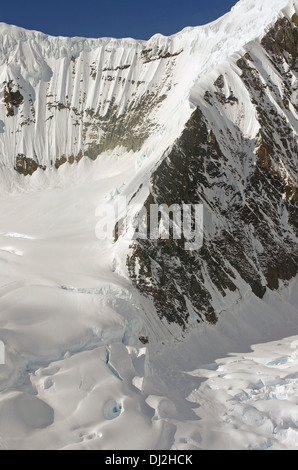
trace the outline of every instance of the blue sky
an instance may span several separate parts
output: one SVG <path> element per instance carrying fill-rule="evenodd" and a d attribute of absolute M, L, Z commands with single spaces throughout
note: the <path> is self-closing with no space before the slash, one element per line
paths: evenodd
<path fill-rule="evenodd" d="M 145 2 L 134 0 L 121 1 L 117 0 L 52 0 L 45 2 L 38 0 L 15 0 L 11 1 L 1 1 L 0 16 L 0 22 L 17 25 L 29 29 L 34 29 L 52 35 L 95 37 L 132 37 L 136 39 L 147 39 L 157 32 L 166 35 L 172 35 L 187 26 L 193 26 L 205 24 L 218 18 L 231 9 L 237 0 L 150 0 Z"/>

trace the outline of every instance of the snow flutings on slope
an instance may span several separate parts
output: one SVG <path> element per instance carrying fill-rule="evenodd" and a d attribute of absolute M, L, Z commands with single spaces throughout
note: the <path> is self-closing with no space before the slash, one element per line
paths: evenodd
<path fill-rule="evenodd" d="M 256 40 L 283 13 L 290 17 L 294 12 L 295 0 L 268 0 L 260 2 L 252 0 L 242 0 L 235 5 L 231 12 L 209 25 L 187 28 L 169 38 L 157 33 L 148 41 L 106 38 L 93 39 L 53 37 L 0 23 L 0 95 L 1 99 L 0 142 L 1 159 L 7 170 L 19 165 L 24 166 L 24 157 L 34 160 L 38 167 L 43 169 L 58 165 L 63 161 L 75 161 L 85 155 L 95 158 L 108 148 L 116 149 L 111 135 L 106 128 L 107 123 L 118 131 L 122 125 L 136 138 L 133 146 L 128 136 L 121 136 L 121 143 L 128 148 L 141 149 L 139 157 L 149 153 L 153 145 L 159 147 L 161 154 L 180 134 L 192 111 L 189 101 L 190 90 L 197 79 L 212 71 L 220 64 L 251 41 Z M 6 93 L 19 93 L 15 109 L 5 99 Z"/>

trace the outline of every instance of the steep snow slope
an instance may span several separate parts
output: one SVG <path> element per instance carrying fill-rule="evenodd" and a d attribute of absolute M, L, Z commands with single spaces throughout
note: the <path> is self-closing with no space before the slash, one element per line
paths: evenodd
<path fill-rule="evenodd" d="M 233 8 L 232 12 L 212 24 L 197 28 L 188 28 L 169 38 L 156 34 L 147 43 L 130 39 L 113 39 L 53 38 L 40 33 L 2 24 L 0 28 L 0 64 L 1 103 L 0 140 L 1 161 L 8 168 L 16 167 L 20 173 L 31 173 L 38 168 L 58 166 L 68 160 L 72 162 L 78 160 L 84 155 L 94 158 L 105 150 L 123 146 L 128 150 L 138 151 L 142 148 L 145 155 L 157 141 L 161 152 L 179 135 L 191 111 L 188 100 L 191 85 L 198 76 L 204 75 L 243 46 L 263 33 L 267 25 L 275 22 L 284 7 L 290 15 L 293 11 L 293 2 L 277 0 L 273 2 L 242 1 Z M 154 142 L 145 140 L 155 134 Z"/>
<path fill-rule="evenodd" d="M 5 343 L 6 365 L 0 367 L 0 445 L 4 448 L 91 448 L 106 449 L 211 448 L 211 437 L 198 424 L 202 416 L 211 432 L 218 423 L 195 408 L 203 404 L 199 388 L 203 365 L 252 344 L 295 334 L 297 315 L 296 280 L 289 281 L 297 266 L 296 239 L 297 101 L 297 73 L 295 49 L 297 42 L 296 16 L 297 1 L 275 1 L 255 2 L 243 0 L 227 15 L 208 26 L 187 29 L 169 38 L 157 35 L 147 42 L 109 39 L 54 38 L 1 24 L 1 91 L 0 142 L 1 161 L 0 282 L 0 339 Z M 165 247 L 140 245 L 130 248 L 131 238 L 120 235 L 117 241 L 96 239 L 97 207 L 102 203 L 116 205 L 122 195 L 129 201 L 147 205 L 149 191 L 156 202 L 182 202 L 185 188 L 191 203 L 203 202 L 208 210 L 204 250 L 191 259 L 174 244 L 170 245 L 170 253 L 162 251 Z M 250 436 L 249 446 L 278 441 L 269 424 L 262 434 Z M 257 421 L 258 412 L 246 413 L 239 405 L 239 431 Z M 166 282 L 162 283 L 149 263 L 157 263 L 165 259 Z M 253 400 L 249 385 L 244 377 L 247 400 Z M 129 235 L 134 214 L 135 209 L 128 214 Z M 220 437 L 214 446 L 229 446 Z M 286 448 L 294 445 L 290 438 L 283 441 Z"/>
<path fill-rule="evenodd" d="M 183 240 L 139 240 L 135 242 L 128 263 L 129 272 L 137 288 L 154 301 L 159 316 L 168 323 L 186 328 L 197 321 L 216 322 L 220 313 L 226 310 L 249 290 L 261 299 L 268 288 L 277 289 L 281 281 L 289 280 L 297 273 L 298 265 L 297 238 L 297 193 L 298 141 L 297 75 L 298 39 L 297 16 L 289 9 L 290 15 L 282 16 L 261 37 L 251 41 L 203 76 L 199 75 L 190 92 L 190 100 L 195 110 L 180 136 L 164 154 L 150 180 L 150 193 L 145 203 L 148 214 L 151 204 L 204 204 L 204 245 L 200 250 L 189 252 L 183 249 Z"/>

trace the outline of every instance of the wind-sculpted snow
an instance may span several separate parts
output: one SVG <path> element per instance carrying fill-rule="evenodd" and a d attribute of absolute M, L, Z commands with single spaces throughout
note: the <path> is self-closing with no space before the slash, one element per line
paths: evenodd
<path fill-rule="evenodd" d="M 149 148 L 153 145 L 147 141 L 151 135 L 161 132 L 167 135 L 167 143 L 178 136 L 191 111 L 187 100 L 190 88 L 198 76 L 204 75 L 248 43 L 263 33 L 265 28 L 276 20 L 284 7 L 290 13 L 292 1 L 276 0 L 269 6 L 246 0 L 236 5 L 230 14 L 209 25 L 195 28 L 188 28 L 168 38 L 158 34 L 146 42 L 129 39 L 102 38 L 98 39 L 51 37 L 41 33 L 3 24 L 0 25 L 0 96 L 1 100 L 0 153 L 2 163 L 9 168 L 14 168 L 23 175 L 31 174 L 40 169 L 58 167 L 66 162 L 75 163 L 85 155 L 93 159 L 106 150 L 122 146 L 128 150 L 139 151 L 144 146 Z M 180 116 L 173 127 L 173 115 Z M 245 29 L 240 19 L 245 16 Z"/>
<path fill-rule="evenodd" d="M 118 40 L 110 38 L 102 39 L 55 38 L 2 24 L 0 29 L 1 55 L 0 78 L 1 115 L 1 163 L 25 175 L 32 174 L 39 169 L 58 167 L 67 162 L 76 163 L 85 155 L 93 159 L 106 150 L 122 146 L 128 150 L 138 151 L 151 134 L 166 125 L 168 112 L 173 112 L 173 101 L 162 114 L 158 112 L 169 94 L 174 95 L 174 84 L 173 79 L 180 53 L 174 41 L 169 41 L 166 47 L 159 46 L 159 39 L 152 40 L 155 56 L 152 62 L 145 42 L 128 39 Z M 175 91 L 176 99 L 185 90 L 179 85 Z"/>

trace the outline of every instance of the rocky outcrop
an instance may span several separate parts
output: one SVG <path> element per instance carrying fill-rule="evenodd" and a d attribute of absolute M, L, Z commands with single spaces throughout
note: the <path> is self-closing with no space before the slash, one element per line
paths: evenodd
<path fill-rule="evenodd" d="M 7 113 L 7 117 L 15 115 L 18 108 L 23 102 L 24 98 L 19 89 L 13 84 L 12 80 L 8 81 L 10 82 L 4 82 L 4 102 L 6 107 Z"/>
<path fill-rule="evenodd" d="M 265 49 L 273 54 L 277 60 L 280 59 L 280 61 L 285 60 L 285 52 L 287 52 L 290 56 L 289 62 L 293 68 L 296 68 L 296 61 L 298 54 L 298 33 L 297 16 L 298 15 L 294 14 L 291 22 L 286 18 L 282 18 L 277 21 L 274 26 L 262 40 L 262 44 Z"/>
<path fill-rule="evenodd" d="M 268 76 L 266 82 L 257 62 L 249 52 L 236 61 L 242 83 L 254 108 L 259 125 L 259 133 L 250 139 L 240 133 L 237 122 L 230 123 L 228 128 L 217 129 L 214 125 L 227 107 L 236 105 L 238 99 L 230 99 L 226 92 L 228 87 L 223 74 L 214 82 L 213 91 L 207 90 L 204 97 L 208 112 L 198 106 L 182 134 L 154 172 L 151 179 L 151 194 L 145 204 L 148 215 L 150 204 L 204 204 L 204 245 L 199 251 L 189 252 L 183 248 L 183 240 L 138 240 L 133 243 L 131 253 L 127 260 L 128 271 L 135 286 L 146 296 L 153 299 L 158 315 L 170 324 L 174 322 L 186 329 L 191 316 L 199 321 L 216 322 L 219 313 L 228 306 L 231 298 L 241 297 L 248 286 L 258 297 L 262 298 L 267 289 L 277 289 L 281 281 L 285 282 L 297 274 L 298 268 L 297 238 L 298 234 L 297 167 L 298 144 L 290 116 L 296 105 L 294 98 L 293 87 L 298 45 L 296 23 L 285 19 L 279 20 L 263 39 L 262 44 L 273 66 L 284 79 L 284 92 L 287 97 L 286 103 L 278 89 Z"/>
<path fill-rule="evenodd" d="M 40 168 L 45 171 L 45 167 L 37 163 L 34 159 L 26 157 L 26 156 L 22 154 L 18 154 L 16 158 L 15 169 L 18 173 L 25 176 L 30 175 L 30 176 L 39 168 Z"/>

